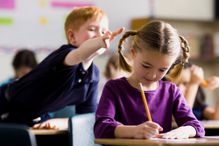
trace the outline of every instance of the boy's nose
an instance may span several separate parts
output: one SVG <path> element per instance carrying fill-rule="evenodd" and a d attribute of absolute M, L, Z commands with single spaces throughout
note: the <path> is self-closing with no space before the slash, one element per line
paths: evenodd
<path fill-rule="evenodd" d="M 97 31 L 96 34 L 97 37 L 103 36 L 102 31 Z"/>

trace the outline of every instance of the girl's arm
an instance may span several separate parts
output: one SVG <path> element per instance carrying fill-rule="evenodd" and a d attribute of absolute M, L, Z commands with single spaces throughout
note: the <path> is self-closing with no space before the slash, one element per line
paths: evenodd
<path fill-rule="evenodd" d="M 206 119 L 211 120 L 219 120 L 219 99 L 216 104 L 215 108 L 208 106 L 204 109 L 203 114 Z"/>
<path fill-rule="evenodd" d="M 204 78 L 204 73 L 202 68 L 198 66 L 194 65 L 193 65 L 190 70 L 191 74 L 191 77 L 190 82 L 184 87 L 186 88 L 185 91 L 184 95 L 189 106 L 191 108 L 193 107 L 197 92 L 198 92 L 198 89 L 200 85 Z"/>

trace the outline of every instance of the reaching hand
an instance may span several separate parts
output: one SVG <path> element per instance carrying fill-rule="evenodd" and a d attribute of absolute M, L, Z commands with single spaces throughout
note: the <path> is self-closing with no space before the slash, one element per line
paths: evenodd
<path fill-rule="evenodd" d="M 163 129 L 160 125 L 151 121 L 147 121 L 147 122 L 141 124 L 137 126 L 136 127 L 134 131 L 133 130 L 134 134 L 134 138 L 142 139 L 143 138 L 149 138 L 154 137 L 158 134 L 160 133 L 158 132 L 163 130 Z"/>
<path fill-rule="evenodd" d="M 125 29 L 123 26 L 122 28 L 120 28 L 117 30 L 113 32 L 107 31 L 109 32 L 106 32 L 102 38 L 105 43 L 105 48 L 109 48 L 110 46 L 110 41 L 111 41 L 118 35 L 122 33 Z"/>

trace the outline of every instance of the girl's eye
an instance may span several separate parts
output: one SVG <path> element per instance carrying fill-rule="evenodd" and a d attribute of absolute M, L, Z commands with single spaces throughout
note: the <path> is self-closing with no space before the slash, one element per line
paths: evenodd
<path fill-rule="evenodd" d="M 151 67 L 147 65 L 143 65 L 142 63 L 142 67 L 145 68 L 149 68 Z"/>
<path fill-rule="evenodd" d="M 158 71 L 163 72 L 167 71 L 165 70 L 167 69 L 161 69 Z"/>

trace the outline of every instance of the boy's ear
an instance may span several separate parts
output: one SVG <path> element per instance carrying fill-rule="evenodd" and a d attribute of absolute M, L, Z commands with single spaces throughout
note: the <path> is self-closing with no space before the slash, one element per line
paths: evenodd
<path fill-rule="evenodd" d="M 76 43 L 75 35 L 72 29 L 69 29 L 67 32 L 67 34 L 68 40 L 70 44 L 75 45 Z"/>

